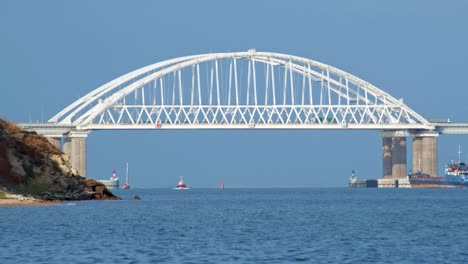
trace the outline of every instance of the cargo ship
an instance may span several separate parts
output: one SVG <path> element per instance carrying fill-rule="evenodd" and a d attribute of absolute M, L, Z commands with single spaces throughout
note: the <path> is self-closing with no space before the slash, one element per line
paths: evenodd
<path fill-rule="evenodd" d="M 445 168 L 445 176 L 432 176 L 420 172 L 411 174 L 408 175 L 409 180 L 412 188 L 468 188 L 468 171 L 466 163 L 459 162 L 461 163 L 455 163 L 447 164 Z"/>
<path fill-rule="evenodd" d="M 408 175 L 412 188 L 468 188 L 468 167 L 465 163 L 461 161 L 461 148 L 459 145 L 458 156 L 458 162 L 453 161 L 445 165 L 444 172 L 444 176 L 432 176 L 419 172 Z"/>
<path fill-rule="evenodd" d="M 440 176 L 432 176 L 419 171 L 417 172 L 408 174 L 408 179 L 411 186 L 411 188 L 444 188 L 444 177 Z"/>
<path fill-rule="evenodd" d="M 468 166 L 463 162 L 458 161 L 460 162 L 456 163 L 452 162 L 451 164 L 447 164 L 445 167 L 445 176 L 444 180 L 446 185 L 457 188 L 467 188 L 468 186 Z"/>

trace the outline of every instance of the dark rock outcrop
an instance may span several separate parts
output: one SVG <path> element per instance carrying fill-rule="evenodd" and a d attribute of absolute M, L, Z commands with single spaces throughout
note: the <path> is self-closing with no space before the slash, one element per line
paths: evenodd
<path fill-rule="evenodd" d="M 95 180 L 85 178 L 79 175 L 77 171 L 71 167 L 68 157 L 50 143 L 45 137 L 41 136 L 34 132 L 23 131 L 13 123 L 0 119 L 0 185 L 11 192 L 26 195 L 44 200 L 77 200 L 106 199 L 120 199 L 114 195 L 101 183 Z"/>

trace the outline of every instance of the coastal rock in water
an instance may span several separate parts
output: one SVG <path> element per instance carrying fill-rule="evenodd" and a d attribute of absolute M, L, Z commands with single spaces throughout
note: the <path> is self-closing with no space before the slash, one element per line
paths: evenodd
<path fill-rule="evenodd" d="M 25 195 L 43 200 L 80 200 L 103 199 L 120 199 L 111 193 L 103 184 L 92 179 L 87 179 L 79 175 L 76 169 L 72 168 L 68 157 L 50 143 L 46 138 L 41 136 L 34 132 L 23 131 L 14 124 L 0 119 L 0 185 L 10 192 Z"/>
<path fill-rule="evenodd" d="M 86 192 L 87 191 L 93 194 L 95 199 L 101 200 L 102 199 L 112 199 L 112 197 L 116 197 L 105 187 L 105 185 L 93 179 L 85 179 L 84 183 Z"/>

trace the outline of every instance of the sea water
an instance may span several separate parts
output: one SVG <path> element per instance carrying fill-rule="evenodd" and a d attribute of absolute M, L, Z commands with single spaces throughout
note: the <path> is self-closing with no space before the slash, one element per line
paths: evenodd
<path fill-rule="evenodd" d="M 245 189 L 193 189 L 188 190 L 156 189 L 135 189 L 114 191 L 124 199 L 117 201 L 94 201 L 64 202 L 54 206 L 0 207 L 0 263 L 297 263 L 468 263 L 468 190 L 454 189 L 359 189 L 337 188 Z M 133 200 L 134 195 L 140 196 L 142 200 Z"/>

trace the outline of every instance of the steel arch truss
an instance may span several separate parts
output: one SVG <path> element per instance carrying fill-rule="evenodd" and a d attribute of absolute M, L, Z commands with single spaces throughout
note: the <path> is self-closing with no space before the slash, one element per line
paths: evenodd
<path fill-rule="evenodd" d="M 63 124 L 70 124 L 83 129 L 137 129 L 160 128 L 180 129 L 217 128 L 274 128 L 335 129 L 432 129 L 430 123 L 400 101 L 367 82 L 341 70 L 312 60 L 289 55 L 251 50 L 246 52 L 218 53 L 189 56 L 169 60 L 150 65 L 129 73 L 107 83 L 79 99 L 48 121 Z"/>

